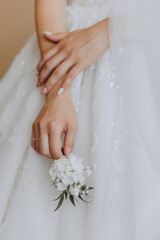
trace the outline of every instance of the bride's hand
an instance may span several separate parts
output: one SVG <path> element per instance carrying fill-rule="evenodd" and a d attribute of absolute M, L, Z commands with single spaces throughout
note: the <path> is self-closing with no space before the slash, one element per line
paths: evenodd
<path fill-rule="evenodd" d="M 58 42 L 55 46 L 45 52 L 37 67 L 39 74 L 37 86 L 44 84 L 41 94 L 45 94 L 49 92 L 53 86 L 57 83 L 62 76 L 67 73 L 66 77 L 63 82 L 58 93 L 62 93 L 72 82 L 79 73 L 93 63 L 99 59 L 109 47 L 108 24 L 108 19 L 105 19 L 90 27 L 83 29 L 79 29 L 69 33 L 59 33 L 50 35 L 45 33 L 45 37 L 49 40 L 53 42 Z"/>
<path fill-rule="evenodd" d="M 65 155 L 68 156 L 72 151 L 74 143 L 77 127 L 76 115 L 75 110 L 73 105 L 71 92 L 69 87 L 65 92 L 65 94 L 58 96 L 56 91 L 57 85 L 55 89 L 54 87 L 46 96 L 46 102 L 44 106 L 37 117 L 32 126 L 32 131 L 31 144 L 34 149 L 40 154 L 47 157 L 55 159 L 59 159 L 62 155 L 61 147 L 62 149 L 61 137 L 62 133 L 65 133 L 64 145 L 63 150 Z M 33 139 L 40 139 L 36 141 Z"/>

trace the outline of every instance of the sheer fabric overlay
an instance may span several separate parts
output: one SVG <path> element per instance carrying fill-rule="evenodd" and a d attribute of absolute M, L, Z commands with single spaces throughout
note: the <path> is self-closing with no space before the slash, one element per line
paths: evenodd
<path fill-rule="evenodd" d="M 78 130 L 74 150 L 75 154 L 84 158 L 87 163 L 96 163 L 97 168 L 87 183 L 95 187 L 93 194 L 93 203 L 87 204 L 79 202 L 75 208 L 67 201 L 60 210 L 53 214 L 56 204 L 53 200 L 57 196 L 57 192 L 50 184 L 48 171 L 53 161 L 39 155 L 30 147 L 31 126 L 44 103 L 45 99 L 40 94 L 40 89 L 36 89 L 36 67 L 40 57 L 36 34 L 32 35 L 15 59 L 5 76 L 0 83 L 0 190 L 0 239 L 5 240 L 33 239 L 48 240 L 98 240 L 159 240 L 160 236 L 159 228 L 160 214 L 159 204 L 160 200 L 159 164 L 158 160 L 159 154 L 159 120 L 160 114 L 158 90 L 159 85 L 157 68 L 159 57 L 155 49 L 158 39 L 157 24 L 152 29 L 149 21 L 144 22 L 144 18 L 148 13 L 147 7 L 146 0 L 144 4 L 129 0 L 113 0 L 113 2 L 106 0 L 79 0 L 70 2 L 67 8 L 69 31 L 90 26 L 105 18 L 110 16 L 110 34 L 111 48 L 95 63 L 79 74 L 73 83 L 71 88 L 78 121 Z M 150 25 L 152 34 L 147 33 Z M 155 45 L 151 42 L 155 39 Z M 156 24 L 156 13 L 154 17 Z"/>

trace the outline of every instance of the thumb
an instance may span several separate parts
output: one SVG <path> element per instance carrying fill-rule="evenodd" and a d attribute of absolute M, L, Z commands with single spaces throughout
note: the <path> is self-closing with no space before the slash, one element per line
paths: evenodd
<path fill-rule="evenodd" d="M 45 32 L 47 31 L 43 32 L 43 33 L 47 39 L 51 41 L 56 42 L 60 41 L 62 39 L 67 36 L 68 33 L 66 32 L 54 33 L 54 34 L 50 32 Z"/>

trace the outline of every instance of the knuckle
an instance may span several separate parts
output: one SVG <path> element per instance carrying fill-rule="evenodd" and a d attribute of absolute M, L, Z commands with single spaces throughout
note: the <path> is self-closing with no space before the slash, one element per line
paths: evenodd
<path fill-rule="evenodd" d="M 47 87 L 48 93 L 51 89 L 53 84 L 52 83 L 52 79 L 51 78 L 45 83 L 46 89 Z"/>
<path fill-rule="evenodd" d="M 45 123 L 43 119 L 42 118 L 39 122 L 38 120 L 38 124 L 39 128 L 43 128 Z"/>
<path fill-rule="evenodd" d="M 57 125 L 56 121 L 52 121 L 54 120 L 48 122 L 48 127 L 51 129 L 55 129 L 55 128 Z"/>
<path fill-rule="evenodd" d="M 58 152 L 52 149 L 51 148 L 50 153 L 53 159 L 59 159 L 61 157 L 61 153 Z"/>
<path fill-rule="evenodd" d="M 78 63 L 82 63 L 84 60 L 85 59 L 82 54 L 78 54 L 80 55 L 77 55 L 77 61 Z"/>
<path fill-rule="evenodd" d="M 68 74 L 68 78 L 69 79 L 65 80 L 69 82 L 74 79 L 76 75 L 75 72 L 76 71 L 73 71 Z"/>
<path fill-rule="evenodd" d="M 70 53 L 70 57 L 69 55 L 70 59 L 76 59 L 77 58 L 77 54 L 75 50 L 74 50 Z"/>
<path fill-rule="evenodd" d="M 66 44 L 63 48 L 64 51 L 68 53 L 71 49 L 71 45 L 70 44 Z"/>
<path fill-rule="evenodd" d="M 69 79 L 65 80 L 65 81 L 62 87 L 67 88 L 70 86 L 70 81 L 67 80 Z"/>
<path fill-rule="evenodd" d="M 40 83 L 42 83 L 44 80 L 40 75 L 38 81 Z"/>
<path fill-rule="evenodd" d="M 33 124 L 32 125 L 32 130 L 33 130 L 37 127 L 38 121 L 39 120 L 35 120 Z"/>
<path fill-rule="evenodd" d="M 58 51 L 62 49 L 64 45 L 66 40 L 63 38 L 64 39 L 60 39 L 62 40 L 60 41 L 56 44 L 55 49 Z"/>
<path fill-rule="evenodd" d="M 50 62 L 47 62 L 44 67 L 46 71 L 47 70 L 50 70 L 51 65 Z"/>
<path fill-rule="evenodd" d="M 59 77 L 61 73 L 60 69 L 56 69 L 54 72 L 54 76 L 57 77 Z"/>
<path fill-rule="evenodd" d="M 47 55 L 48 54 L 44 53 L 42 55 L 42 61 L 45 61 L 47 57 Z"/>

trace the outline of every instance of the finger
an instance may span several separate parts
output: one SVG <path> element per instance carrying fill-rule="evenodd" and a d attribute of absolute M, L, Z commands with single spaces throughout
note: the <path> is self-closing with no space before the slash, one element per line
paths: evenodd
<path fill-rule="evenodd" d="M 74 59 L 72 58 L 68 58 L 68 59 L 62 62 L 56 69 L 48 79 L 45 84 L 41 92 L 42 96 L 43 94 L 47 94 L 53 87 L 58 81 L 60 79 L 66 74 L 73 65 L 74 63 Z"/>
<path fill-rule="evenodd" d="M 67 76 L 63 82 L 59 90 L 58 91 L 58 95 L 61 95 L 64 91 L 65 89 L 69 87 L 77 76 L 82 70 L 82 68 L 80 66 L 76 65 L 73 66 L 75 67 L 72 67 L 68 74 L 67 75 Z"/>
<path fill-rule="evenodd" d="M 62 132 L 62 128 L 57 124 L 53 122 L 52 121 L 49 125 L 49 129 L 48 133 L 49 137 L 49 147 L 50 153 L 53 159 L 58 159 L 62 156 L 62 152 L 61 150 L 62 146 L 61 139 Z"/>
<path fill-rule="evenodd" d="M 59 47 L 60 46 L 56 45 L 55 46 L 48 50 L 43 54 L 41 59 L 38 64 L 37 67 L 38 72 L 40 72 L 42 68 L 46 61 L 47 61 L 59 51 Z"/>
<path fill-rule="evenodd" d="M 34 129 L 35 135 L 35 139 L 36 151 L 39 152 L 39 140 L 37 139 L 40 139 L 39 134 L 38 123 L 36 123 Z"/>
<path fill-rule="evenodd" d="M 36 147 L 34 139 L 35 138 L 34 131 L 34 126 L 32 124 L 32 128 L 31 141 L 31 145 L 34 149 L 36 152 Z"/>
<path fill-rule="evenodd" d="M 58 42 L 59 41 L 68 35 L 68 33 L 67 32 L 55 33 L 53 34 L 49 33 L 45 32 L 47 33 L 44 32 L 45 37 L 49 40 L 54 42 Z"/>
<path fill-rule="evenodd" d="M 74 126 L 70 127 L 69 126 L 65 136 L 64 143 L 64 153 L 68 158 L 70 154 L 73 150 L 75 139 L 77 128 L 77 126 L 72 127 Z"/>
<path fill-rule="evenodd" d="M 39 128 L 40 136 L 39 134 L 40 139 L 39 144 L 39 154 L 40 154 L 47 157 L 52 158 L 51 154 L 50 156 L 49 146 L 49 142 L 47 129 L 45 123 L 44 125 L 42 121 L 39 125 L 40 129 Z"/>
<path fill-rule="evenodd" d="M 54 69 L 66 58 L 66 53 L 63 51 L 61 51 L 59 52 L 50 59 L 49 61 L 45 62 L 45 64 L 44 64 L 42 69 L 41 70 L 40 75 L 39 73 L 39 77 L 38 79 L 39 85 L 42 85 L 51 74 Z"/>

